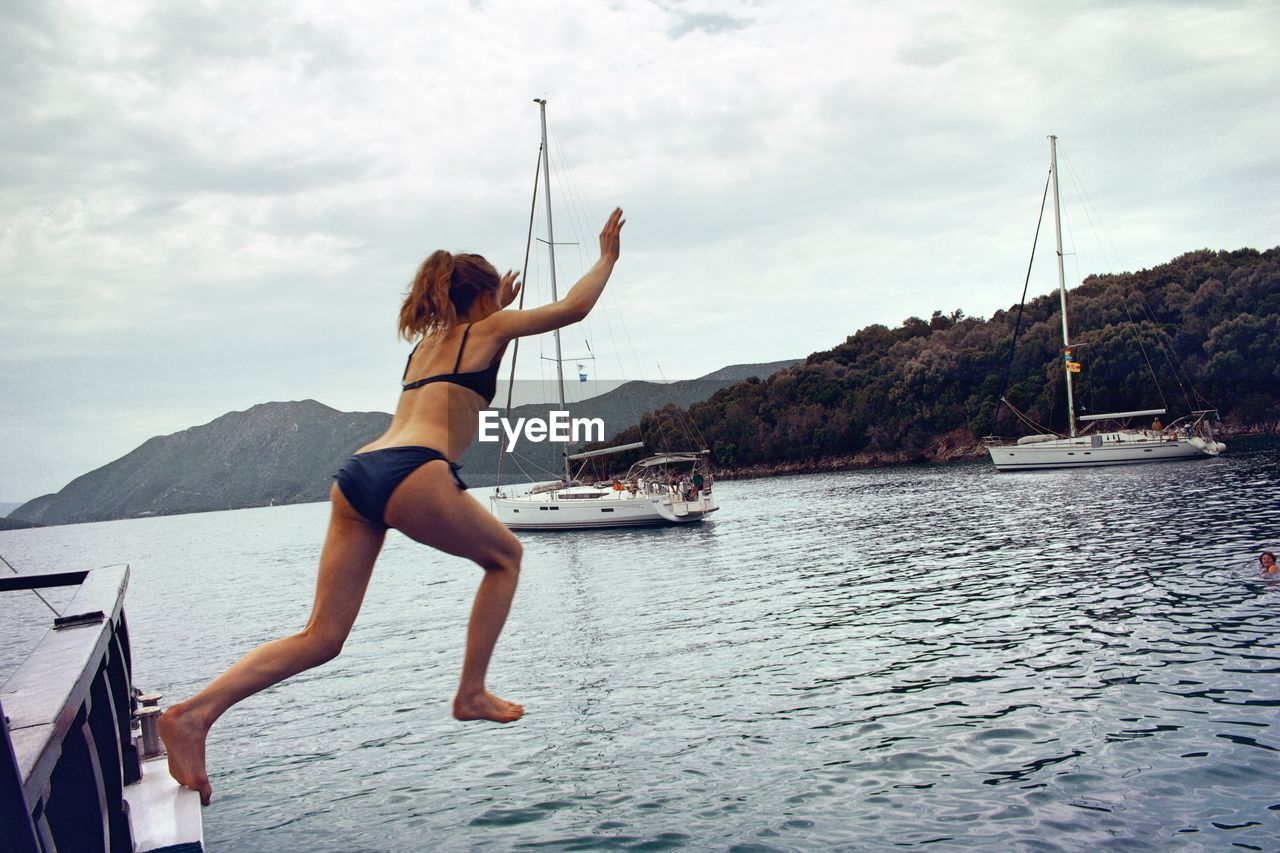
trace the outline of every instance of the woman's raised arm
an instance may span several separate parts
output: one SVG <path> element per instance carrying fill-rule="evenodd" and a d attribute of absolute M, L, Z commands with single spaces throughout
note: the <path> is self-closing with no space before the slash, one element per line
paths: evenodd
<path fill-rule="evenodd" d="M 622 210 L 617 207 L 611 214 L 600 235 L 600 258 L 569 291 L 563 298 L 551 304 L 527 310 L 501 310 L 482 322 L 507 339 L 546 332 L 578 322 L 585 318 L 598 300 L 620 255 L 620 232 L 625 223 Z M 514 292 L 519 289 L 508 285 L 506 290 L 514 299 Z"/>

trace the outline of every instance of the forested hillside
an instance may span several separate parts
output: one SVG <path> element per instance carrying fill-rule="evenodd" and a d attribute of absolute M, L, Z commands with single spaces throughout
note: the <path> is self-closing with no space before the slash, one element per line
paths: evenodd
<path fill-rule="evenodd" d="M 1059 301 L 1056 292 L 1027 302 L 1012 362 L 1010 358 L 1018 305 L 987 320 L 937 312 L 929 319 L 909 318 L 898 328 L 870 325 L 830 350 L 811 354 L 804 364 L 780 372 L 767 381 L 742 381 L 689 408 L 687 415 L 712 450 L 717 465 L 730 468 L 788 463 L 865 453 L 925 459 L 944 436 L 962 435 L 971 442 L 990 433 L 1017 435 L 1023 430 L 1007 411 L 993 424 L 997 400 L 1009 364 L 1008 398 L 1032 419 L 1055 429 L 1065 429 Z M 1078 414 L 1167 407 L 1171 418 L 1194 409 L 1216 407 L 1230 426 L 1274 430 L 1280 418 L 1280 248 L 1228 252 L 1196 251 L 1148 271 L 1090 277 L 1069 293 L 1071 332 L 1083 370 L 1075 386 Z M 642 431 L 651 448 L 689 445 L 678 411 L 670 407 L 645 417 Z M 635 440 L 640 433 L 632 429 L 612 443 Z"/>

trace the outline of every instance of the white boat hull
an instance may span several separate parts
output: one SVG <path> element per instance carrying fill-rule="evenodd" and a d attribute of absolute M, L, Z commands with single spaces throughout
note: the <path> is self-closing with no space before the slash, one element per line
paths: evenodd
<path fill-rule="evenodd" d="M 992 445 L 987 448 L 993 463 L 1000 471 L 1109 466 L 1210 458 L 1215 457 L 1226 447 L 1220 443 L 1198 437 L 1184 438 L 1168 438 L 1154 432 L 1133 430 L 1072 438 L 1065 438 L 1024 445 L 1010 444 Z"/>
<path fill-rule="evenodd" d="M 555 530 L 652 526 L 697 523 L 719 508 L 708 491 L 689 501 L 670 494 L 652 494 L 609 491 L 593 495 L 592 490 L 571 489 L 556 492 L 518 496 L 494 496 L 490 498 L 492 513 L 512 530 Z"/>

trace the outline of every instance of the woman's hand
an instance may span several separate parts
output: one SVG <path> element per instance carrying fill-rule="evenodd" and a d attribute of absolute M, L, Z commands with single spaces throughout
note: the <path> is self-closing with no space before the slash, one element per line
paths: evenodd
<path fill-rule="evenodd" d="M 500 308 L 505 308 L 515 300 L 519 293 L 522 285 L 517 281 L 518 274 L 510 270 L 501 277 L 498 293 Z"/>
<path fill-rule="evenodd" d="M 611 214 L 600 235 L 601 257 L 566 294 L 555 302 L 527 310 L 498 312 L 494 316 L 494 330 L 508 340 L 518 337 L 542 333 L 567 326 L 583 320 L 598 301 L 612 272 L 614 264 L 620 255 L 620 232 L 624 223 L 622 209 L 617 208 Z M 514 273 L 509 272 L 500 279 L 499 298 L 504 306 L 514 299 L 519 290 Z"/>
<path fill-rule="evenodd" d="M 621 208 L 615 208 L 605 225 L 599 237 L 601 259 L 611 263 L 616 262 L 620 254 L 620 232 L 625 222 Z"/>

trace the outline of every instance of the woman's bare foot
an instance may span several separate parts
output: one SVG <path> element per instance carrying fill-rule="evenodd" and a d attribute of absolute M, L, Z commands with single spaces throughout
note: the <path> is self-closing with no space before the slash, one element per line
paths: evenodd
<path fill-rule="evenodd" d="M 460 692 L 454 699 L 453 716 L 459 720 L 489 720 L 501 723 L 511 722 L 523 717 L 524 709 L 522 705 L 502 699 L 487 691 L 482 691 L 478 693 L 465 695 Z"/>
<path fill-rule="evenodd" d="M 205 743 L 208 730 L 179 704 L 171 707 L 163 713 L 159 721 L 159 733 L 167 749 L 169 771 L 172 777 L 182 785 L 195 790 L 200 794 L 202 805 L 210 805 L 212 789 L 207 776 L 205 762 Z"/>

